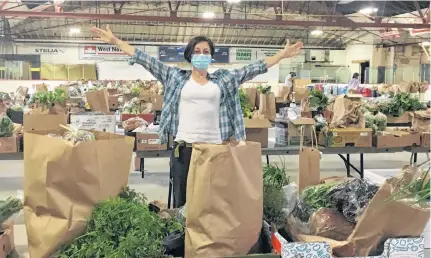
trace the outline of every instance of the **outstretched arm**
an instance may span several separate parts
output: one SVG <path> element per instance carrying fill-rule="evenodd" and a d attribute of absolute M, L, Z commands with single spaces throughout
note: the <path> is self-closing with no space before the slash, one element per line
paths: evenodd
<path fill-rule="evenodd" d="M 132 64 L 137 63 L 143 66 L 147 70 L 158 80 L 165 86 L 173 69 L 178 69 L 173 67 L 166 65 L 155 58 L 142 51 L 115 37 L 107 25 L 106 30 L 94 27 L 93 26 L 92 30 L 98 37 L 102 41 L 106 43 L 115 45 L 132 58 L 129 63 Z"/>
<path fill-rule="evenodd" d="M 279 63 L 282 59 L 289 58 L 296 56 L 300 51 L 303 45 L 302 41 L 292 45 L 290 45 L 287 43 L 284 49 L 279 51 L 276 55 L 269 57 L 265 58 L 265 59 L 234 70 L 235 77 L 238 78 L 240 85 L 247 81 L 251 80 L 257 76 L 261 74 L 266 73 L 269 68 Z"/>

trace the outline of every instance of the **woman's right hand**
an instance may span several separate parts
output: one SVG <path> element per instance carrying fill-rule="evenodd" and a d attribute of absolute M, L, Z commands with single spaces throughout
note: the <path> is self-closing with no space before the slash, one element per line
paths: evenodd
<path fill-rule="evenodd" d="M 106 43 L 113 44 L 115 45 L 117 40 L 117 39 L 114 34 L 113 34 L 109 28 L 109 25 L 107 25 L 105 30 L 96 27 L 92 27 L 91 30 L 91 31 L 97 35 L 98 39 L 98 40 L 102 41 Z"/>

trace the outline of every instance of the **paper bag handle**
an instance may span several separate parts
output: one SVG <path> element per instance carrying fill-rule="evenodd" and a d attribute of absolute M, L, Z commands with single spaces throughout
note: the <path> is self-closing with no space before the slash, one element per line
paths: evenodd
<path fill-rule="evenodd" d="M 308 125 L 311 126 L 311 130 L 310 134 L 311 138 L 311 147 L 316 149 L 317 151 L 318 149 L 317 138 L 317 134 L 314 125 Z M 301 125 L 300 128 L 300 148 L 301 152 L 303 150 L 304 134 L 304 126 L 306 125 Z"/>

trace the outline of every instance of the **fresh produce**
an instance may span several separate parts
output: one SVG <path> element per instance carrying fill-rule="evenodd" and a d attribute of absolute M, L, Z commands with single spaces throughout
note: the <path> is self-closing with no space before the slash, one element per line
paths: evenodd
<path fill-rule="evenodd" d="M 250 104 L 248 100 L 248 97 L 244 89 L 240 89 L 239 92 L 240 103 L 242 112 L 244 118 L 251 118 L 252 114 L 252 110 L 253 108 Z"/>
<path fill-rule="evenodd" d="M 287 177 L 285 167 L 283 162 L 281 167 L 272 164 L 264 167 L 263 172 L 263 213 L 264 220 L 270 223 L 274 224 L 278 227 L 284 224 L 284 214 L 283 209 L 286 203 L 286 198 L 282 187 L 289 184 L 289 177 Z"/>
<path fill-rule="evenodd" d="M 60 88 L 56 88 L 54 91 L 47 91 L 37 92 L 34 94 L 32 96 L 30 103 L 35 103 L 39 104 L 48 109 L 57 103 L 64 105 L 65 103 L 66 98 L 68 97 L 66 92 L 65 90 Z"/>
<path fill-rule="evenodd" d="M 329 103 L 329 98 L 326 96 L 324 92 L 313 88 L 311 92 L 310 93 L 309 99 L 310 103 L 310 107 L 324 110 L 328 105 Z"/>
<path fill-rule="evenodd" d="M 4 92 L 0 92 L 0 100 L 5 100 L 10 99 L 10 95 L 8 93 Z"/>
<path fill-rule="evenodd" d="M 164 257 L 165 250 L 163 244 L 163 239 L 171 233 L 177 230 L 183 230 L 183 227 L 174 218 L 164 219 L 159 217 L 154 213 L 150 211 L 141 194 L 127 192 L 131 190 L 127 190 L 118 197 L 102 201 L 96 205 L 90 218 L 86 229 L 83 235 L 73 240 L 68 246 L 64 246 L 57 257 L 64 258 L 86 258 L 90 257 L 97 258 L 136 258 L 140 257 L 153 258 L 159 258 Z"/>
<path fill-rule="evenodd" d="M 347 220 L 352 223 L 356 223 L 370 201 L 374 196 L 378 190 L 377 186 L 361 179 L 354 179 L 345 181 L 322 184 L 306 188 L 300 196 L 293 214 L 304 222 L 308 222 L 309 217 L 312 213 L 320 208 L 329 208 L 338 210 L 338 212 L 342 213 Z"/>
<path fill-rule="evenodd" d="M 283 187 L 284 186 L 289 184 L 289 178 L 286 174 L 285 163 L 282 161 L 281 167 L 276 164 L 274 164 L 266 165 L 263 169 L 263 183 L 264 185 L 273 187 L 278 189 Z"/>
<path fill-rule="evenodd" d="M 16 111 L 23 111 L 23 106 L 19 105 L 12 105 L 10 108 L 11 110 Z"/>
<path fill-rule="evenodd" d="M 83 130 L 76 129 L 68 126 L 59 125 L 63 128 L 67 130 L 66 131 L 63 136 L 63 140 L 64 139 L 71 142 L 75 144 L 79 142 L 86 141 L 92 141 L 96 139 L 94 134 L 92 132 Z"/>
<path fill-rule="evenodd" d="M 387 126 L 387 116 L 384 114 L 380 112 L 379 111 L 376 115 L 372 115 L 370 112 L 366 112 L 364 115 L 365 121 L 365 127 L 368 128 L 372 128 L 374 133 L 377 131 L 385 131 L 385 130 Z"/>
<path fill-rule="evenodd" d="M 402 115 L 404 112 L 415 111 L 419 110 L 424 109 L 424 105 L 420 102 L 418 98 L 416 98 L 410 97 L 410 93 L 396 93 L 389 101 L 386 105 L 381 106 L 379 111 L 387 115 L 398 116 Z"/>
<path fill-rule="evenodd" d="M 338 182 L 334 182 L 332 183 L 321 184 L 314 186 L 308 187 L 304 189 L 301 195 L 301 199 L 308 204 L 311 208 L 315 209 L 324 208 L 329 208 L 332 206 L 329 198 L 330 198 L 329 194 L 332 189 L 337 183 Z"/>
<path fill-rule="evenodd" d="M 0 224 L 1 224 L 11 217 L 13 215 L 17 213 L 23 209 L 23 205 L 21 201 L 17 198 L 13 197 L 9 197 L 4 200 L 0 200 Z"/>
<path fill-rule="evenodd" d="M 269 85 L 265 86 L 259 85 L 257 88 L 257 92 L 260 94 L 267 94 L 271 92 L 271 86 L 267 86 Z"/>
<path fill-rule="evenodd" d="M 430 204 L 430 177 L 429 173 L 431 169 L 428 167 L 427 169 L 423 169 L 419 174 L 419 176 L 413 179 L 410 183 L 405 186 L 401 188 L 389 197 L 386 201 L 387 202 L 395 201 L 400 200 L 413 200 L 413 204 Z"/>
<path fill-rule="evenodd" d="M 139 114 L 141 113 L 140 108 L 140 102 L 138 98 L 133 98 L 133 99 L 125 103 L 123 107 L 123 113 L 134 114 Z"/>
<path fill-rule="evenodd" d="M 5 114 L 1 114 L 3 115 L 0 115 L 0 137 L 11 137 L 13 134 L 13 123 L 11 119 Z"/>

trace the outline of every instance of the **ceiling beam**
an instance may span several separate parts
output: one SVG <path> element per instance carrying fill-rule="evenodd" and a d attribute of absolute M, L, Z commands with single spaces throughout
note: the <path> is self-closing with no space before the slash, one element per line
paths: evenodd
<path fill-rule="evenodd" d="M 423 23 L 427 23 L 427 21 L 423 13 L 422 12 L 422 11 L 418 2 L 418 0 L 417 2 L 416 0 L 412 2 L 414 3 L 416 10 L 417 8 L 417 11 L 419 14 L 423 22 Z"/>
<path fill-rule="evenodd" d="M 0 10 L 0 16 L 13 17 L 32 17 L 57 18 L 80 19 L 85 19 L 112 20 L 135 21 L 146 21 L 169 22 L 198 23 L 207 23 L 209 22 L 217 24 L 230 24 L 234 25 L 238 24 L 261 25 L 289 26 L 310 27 L 318 26 L 323 27 L 341 27 L 345 26 L 350 27 L 387 28 L 407 28 L 422 29 L 429 28 L 428 24 L 418 23 L 414 24 L 398 23 L 352 22 L 340 21 L 336 22 L 330 21 L 308 21 L 286 20 L 279 21 L 275 20 L 235 19 L 231 19 L 227 20 L 223 19 L 212 19 L 210 20 L 202 18 L 186 17 L 151 16 L 125 15 L 100 14 L 88 13 L 68 13 L 42 12 L 20 11 L 4 11 Z"/>

